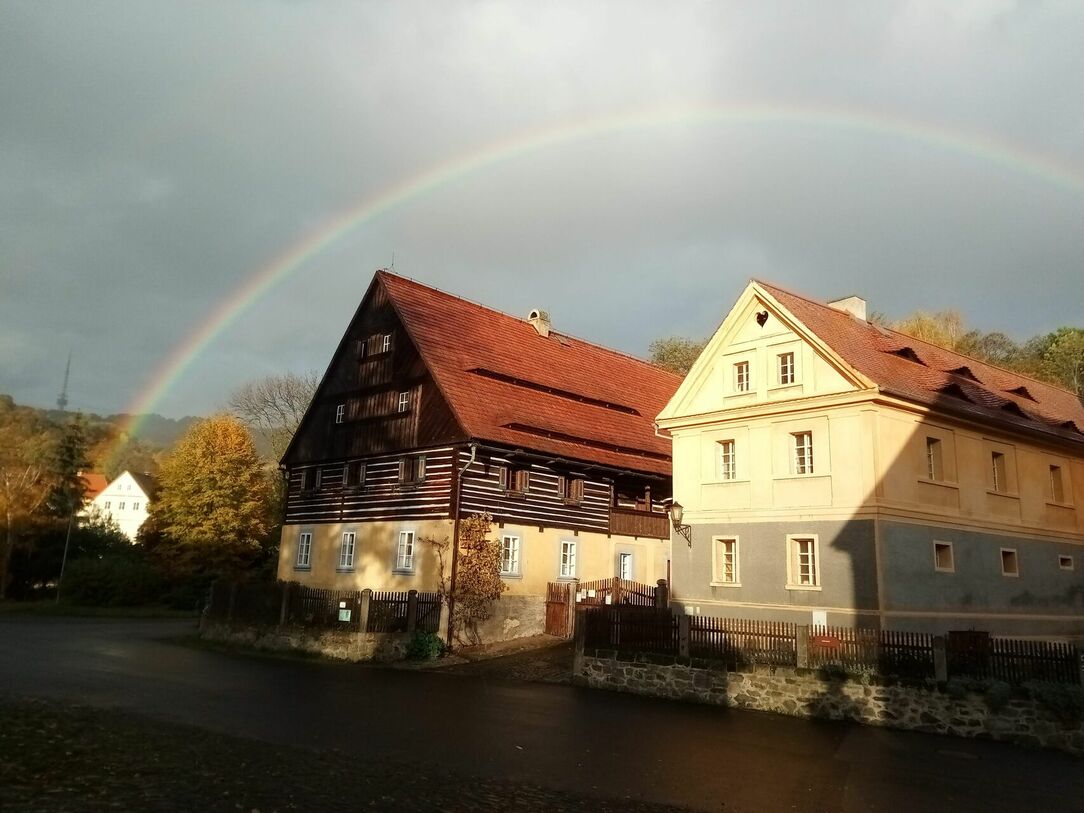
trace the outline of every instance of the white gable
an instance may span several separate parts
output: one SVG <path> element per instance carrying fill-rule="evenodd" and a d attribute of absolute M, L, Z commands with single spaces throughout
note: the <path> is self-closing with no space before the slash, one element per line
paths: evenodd
<path fill-rule="evenodd" d="M 854 391 L 872 385 L 845 363 L 754 281 L 746 289 L 693 366 L 682 385 L 661 414 L 660 420 L 713 413 L 756 405 Z"/>

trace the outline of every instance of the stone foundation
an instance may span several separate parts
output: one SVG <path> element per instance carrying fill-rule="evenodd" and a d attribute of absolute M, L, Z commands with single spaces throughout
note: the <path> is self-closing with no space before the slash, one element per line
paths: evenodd
<path fill-rule="evenodd" d="M 762 667 L 750 671 L 729 672 L 716 662 L 642 654 L 622 655 L 609 650 L 588 650 L 577 657 L 573 673 L 576 682 L 594 687 L 744 709 L 773 712 L 802 717 L 816 717 L 962 737 L 978 737 L 1032 746 L 1051 747 L 1084 756 L 1084 722 L 1063 723 L 1024 692 L 1014 693 L 999 710 L 992 709 L 986 695 L 951 685 L 895 682 L 869 683 L 853 680 L 826 678 L 814 670 Z"/>
<path fill-rule="evenodd" d="M 470 643 L 480 643 L 485 644 L 542 634 L 545 629 L 545 621 L 546 605 L 544 596 L 528 596 L 504 595 L 492 604 L 492 616 L 477 628 L 479 641 Z"/>
<path fill-rule="evenodd" d="M 347 661 L 391 661 L 404 659 L 412 635 L 404 633 L 364 633 L 335 630 L 323 630 L 293 626 L 271 627 L 233 626 L 228 624 L 203 622 L 199 634 L 205 639 L 270 651 L 299 651 Z"/>

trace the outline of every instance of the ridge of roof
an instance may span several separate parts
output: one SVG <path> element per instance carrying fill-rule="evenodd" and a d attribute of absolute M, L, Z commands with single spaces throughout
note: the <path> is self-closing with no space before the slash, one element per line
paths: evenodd
<path fill-rule="evenodd" d="M 1058 384 L 1037 378 L 1029 374 L 1013 370 L 995 363 L 978 358 L 956 350 L 947 348 L 896 329 L 890 326 L 876 325 L 872 321 L 858 319 L 851 314 L 851 318 L 858 322 L 862 322 L 881 331 L 893 334 L 910 342 L 916 342 L 940 352 L 954 355 L 961 359 L 986 366 L 1010 377 L 1014 377 L 1057 390 L 1073 397 L 1078 397 L 1074 392 Z M 839 313 L 846 313 L 833 308 L 828 303 L 777 284 L 754 278 L 751 281 L 771 291 L 777 291 L 802 300 L 812 305 Z M 950 369 L 941 372 L 952 372 Z"/>
<path fill-rule="evenodd" d="M 392 272 L 386 269 L 378 269 L 375 275 L 401 281 L 468 305 L 520 323 L 527 322 L 524 318 L 449 292 L 406 276 Z M 679 383 L 684 377 L 640 357 L 561 331 L 551 329 L 550 335 L 559 336 L 648 367 L 674 379 Z"/>

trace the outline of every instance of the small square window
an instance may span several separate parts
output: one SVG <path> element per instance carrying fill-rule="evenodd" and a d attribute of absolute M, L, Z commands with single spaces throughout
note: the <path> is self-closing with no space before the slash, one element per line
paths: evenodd
<path fill-rule="evenodd" d="M 778 381 L 779 385 L 787 385 L 795 383 L 795 360 L 793 351 L 777 355 L 777 367 Z"/>
<path fill-rule="evenodd" d="M 943 445 L 940 439 L 932 437 L 926 437 L 926 449 L 927 479 L 934 481 L 942 481 L 944 478 L 943 459 Z"/>
<path fill-rule="evenodd" d="M 793 433 L 793 474 L 809 474 L 813 472 L 813 443 L 812 432 L 805 432 Z"/>
<path fill-rule="evenodd" d="M 1066 496 L 1063 475 L 1062 467 L 1057 465 L 1049 465 L 1050 492 L 1050 498 L 1052 502 L 1059 503 L 1065 503 Z"/>
<path fill-rule="evenodd" d="M 1002 574 L 1005 576 L 1019 576 L 1019 567 L 1017 551 L 1014 549 L 1001 548 L 1001 555 Z"/>
<path fill-rule="evenodd" d="M 750 366 L 748 361 L 742 361 L 734 364 L 734 386 L 735 392 L 742 393 L 749 392 L 751 387 L 750 372 Z"/>
<path fill-rule="evenodd" d="M 1007 463 L 1005 454 L 1000 452 L 991 452 L 992 490 L 996 492 L 1004 492 L 1008 490 L 1007 477 Z"/>
<path fill-rule="evenodd" d="M 951 543 L 941 542 L 934 542 L 935 570 L 942 572 L 955 572 L 953 547 Z"/>
<path fill-rule="evenodd" d="M 558 497 L 563 500 L 566 504 L 573 505 L 578 505 L 582 503 L 584 496 L 584 478 L 570 477 L 562 475 L 558 477 L 557 485 L 558 489 Z"/>
<path fill-rule="evenodd" d="M 530 489 L 530 470 L 525 467 L 518 467 L 506 466 L 501 469 L 500 477 L 501 481 L 501 486 L 508 494 L 517 495 L 523 495 L 528 493 Z"/>
<path fill-rule="evenodd" d="M 340 404 L 336 406 L 335 417 L 335 423 L 340 424 L 344 423 L 345 415 L 345 404 Z"/>
<path fill-rule="evenodd" d="M 1074 558 L 1069 555 L 1058 555 L 1059 569 L 1070 571 L 1074 570 Z"/>
<path fill-rule="evenodd" d="M 719 478 L 722 480 L 732 480 L 736 479 L 736 466 L 735 443 L 732 439 L 718 442 L 719 468 Z"/>
<path fill-rule="evenodd" d="M 365 464 L 361 461 L 353 461 L 344 465 L 343 472 L 343 482 L 345 488 L 356 488 L 364 486 L 366 473 L 366 469 Z"/>
<path fill-rule="evenodd" d="M 391 350 L 391 346 L 392 338 L 391 334 L 384 334 L 381 338 L 381 352 L 386 353 Z"/>
<path fill-rule="evenodd" d="M 400 459 L 399 481 L 400 485 L 412 485 L 420 483 L 425 480 L 426 468 L 426 457 L 423 455 L 410 455 Z"/>
<path fill-rule="evenodd" d="M 409 411 L 411 404 L 411 394 L 408 390 L 407 392 L 401 392 L 398 394 L 397 413 L 403 413 Z"/>

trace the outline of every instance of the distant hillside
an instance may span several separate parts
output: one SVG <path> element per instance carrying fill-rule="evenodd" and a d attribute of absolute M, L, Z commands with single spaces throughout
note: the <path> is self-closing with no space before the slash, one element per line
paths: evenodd
<path fill-rule="evenodd" d="M 175 419 L 167 418 L 155 413 L 139 416 L 139 420 L 135 424 L 134 437 L 150 445 L 163 448 L 172 447 L 199 418 L 191 416 Z M 124 414 L 115 414 L 107 417 L 103 420 L 119 426 L 124 424 L 131 416 Z"/>

